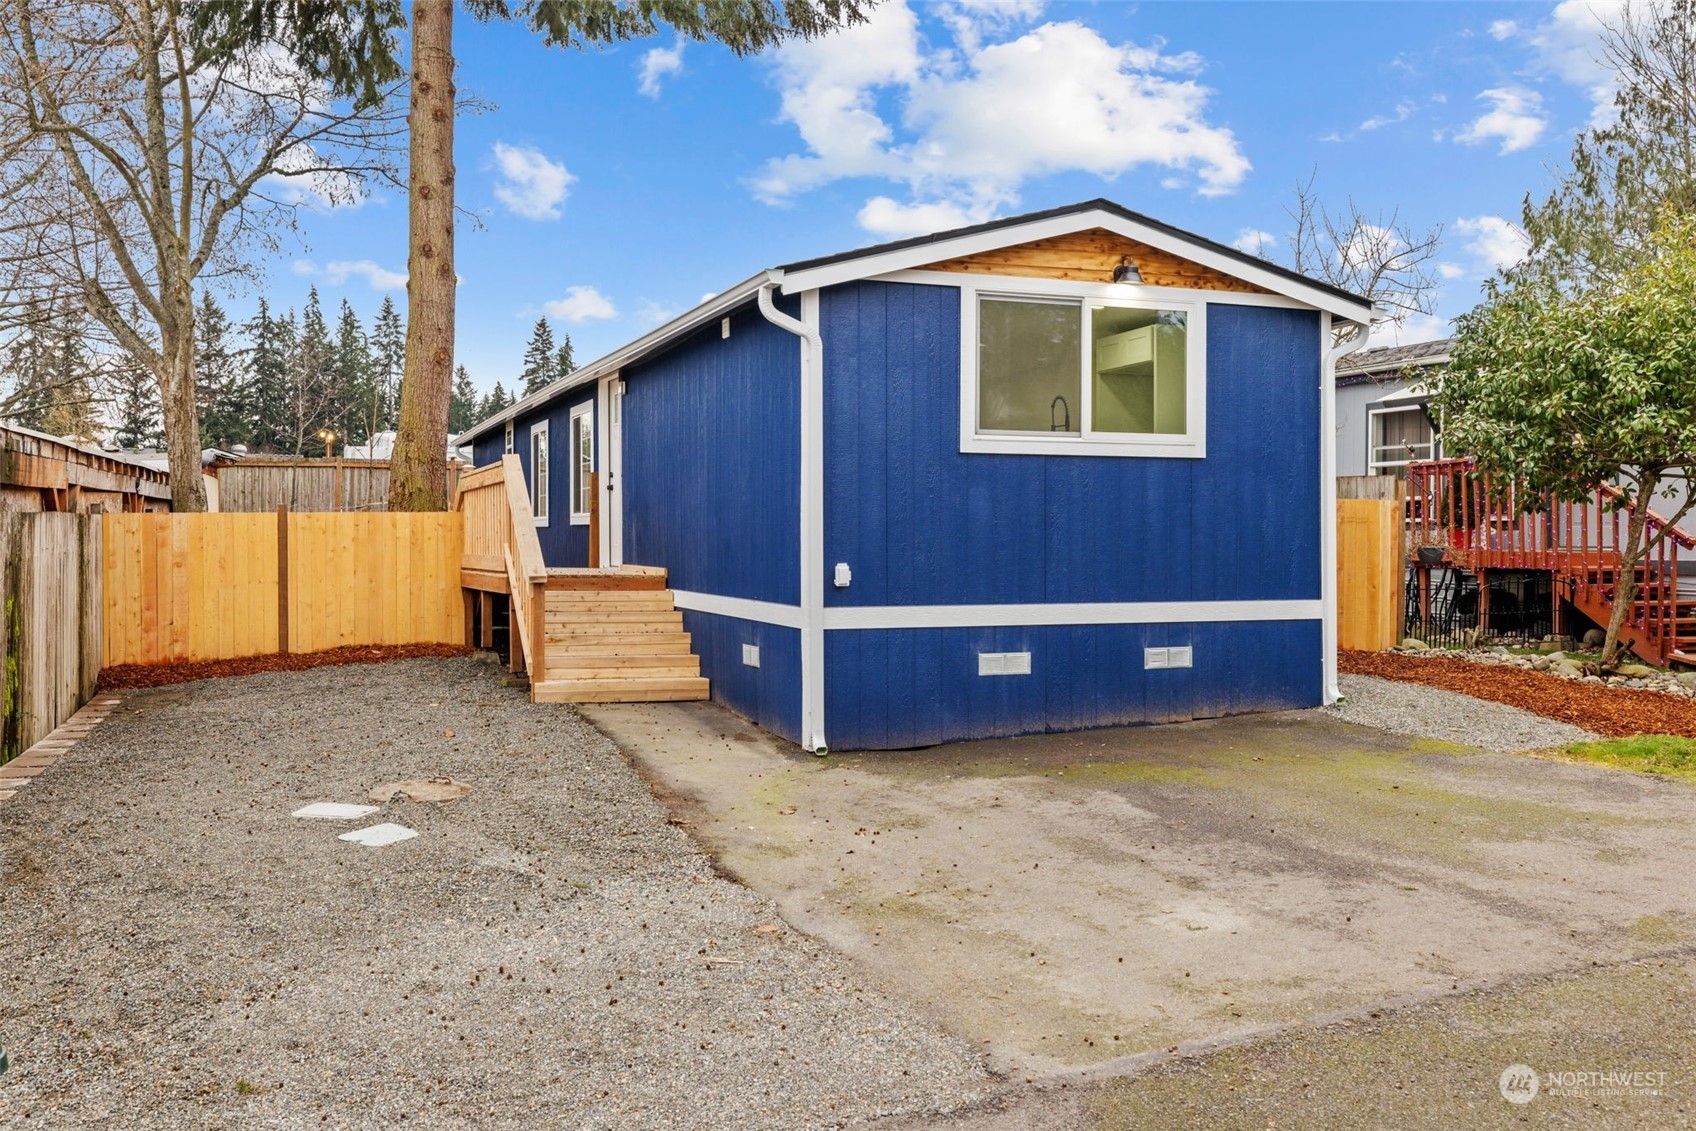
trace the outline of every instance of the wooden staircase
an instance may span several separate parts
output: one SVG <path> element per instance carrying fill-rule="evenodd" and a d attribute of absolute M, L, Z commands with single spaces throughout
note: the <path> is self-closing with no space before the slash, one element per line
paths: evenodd
<path fill-rule="evenodd" d="M 634 702 L 708 699 L 709 687 L 666 582 L 665 569 L 636 566 L 549 569 L 544 563 L 519 459 L 510 453 L 499 462 L 460 476 L 453 507 L 464 515 L 461 584 L 470 599 L 481 601 L 482 645 L 491 647 L 496 595 L 506 594 L 511 670 L 528 672 L 533 702 Z"/>
<path fill-rule="evenodd" d="M 1478 476 L 1470 459 L 1417 462 L 1409 466 L 1409 548 L 1412 564 L 1421 570 L 1437 565 L 1475 572 L 1482 593 L 1490 570 L 1538 570 L 1552 573 L 1557 594 L 1594 623 L 1606 627 L 1612 615 L 1623 565 L 1626 528 L 1635 508 L 1618 489 L 1605 483 L 1596 487 L 1585 502 L 1573 502 L 1496 490 L 1487 476 Z M 1657 543 L 1635 570 L 1637 588 L 1620 637 L 1641 660 L 1660 665 L 1679 664 L 1696 667 L 1696 571 L 1686 577 L 1683 566 L 1696 558 L 1696 537 L 1650 510 L 1645 517 L 1645 539 L 1658 535 Z M 1437 563 L 1420 557 L 1420 548 L 1442 550 Z"/>
<path fill-rule="evenodd" d="M 550 570 L 546 587 L 543 637 L 546 649 L 543 679 L 531 683 L 534 702 L 618 702 L 707 699 L 710 691 L 672 598 L 664 570 L 630 566 L 623 570 Z"/>

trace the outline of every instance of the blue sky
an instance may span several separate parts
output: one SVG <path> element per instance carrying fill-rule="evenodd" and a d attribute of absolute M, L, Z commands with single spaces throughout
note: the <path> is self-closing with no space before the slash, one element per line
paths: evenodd
<path fill-rule="evenodd" d="M 1264 231 L 1274 258 L 1285 250 L 1291 186 L 1317 168 L 1317 192 L 1336 208 L 1352 197 L 1371 213 L 1395 211 L 1417 229 L 1443 224 L 1441 316 L 1402 328 L 1403 341 L 1441 335 L 1443 321 L 1474 303 L 1481 278 L 1517 251 L 1515 221 L 1526 192 L 1546 192 L 1576 133 L 1607 107 L 1607 79 L 1593 61 L 1602 4 L 1098 3 L 1027 0 L 885 0 L 869 27 L 740 61 L 721 48 L 663 38 L 589 54 L 548 51 L 524 29 L 462 21 L 455 30 L 461 88 L 493 106 L 461 120 L 457 139 L 459 203 L 482 218 L 459 229 L 458 355 L 481 388 L 513 382 L 532 323 L 545 312 L 587 362 L 763 267 L 949 226 L 1101 196 L 1226 243 Z M 314 282 L 331 309 L 346 295 L 368 321 L 386 288 L 404 308 L 405 200 L 389 193 L 302 220 L 303 250 L 270 265 L 267 292 L 276 306 L 298 305 Z"/>

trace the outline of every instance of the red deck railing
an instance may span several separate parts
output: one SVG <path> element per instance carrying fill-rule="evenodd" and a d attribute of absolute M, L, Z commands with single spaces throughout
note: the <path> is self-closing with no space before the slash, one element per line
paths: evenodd
<path fill-rule="evenodd" d="M 1570 601 L 1589 617 L 1604 622 L 1610 612 L 1634 505 L 1613 485 L 1598 485 L 1585 502 L 1560 501 L 1547 494 L 1527 495 L 1522 489 L 1477 472 L 1471 459 L 1451 459 L 1411 464 L 1408 469 L 1409 552 L 1414 563 L 1483 572 L 1502 569 L 1550 571 Z M 1679 593 L 1680 566 L 1696 552 L 1696 537 L 1649 510 L 1645 537 L 1666 530 L 1667 535 L 1637 570 L 1639 588 L 1628 622 L 1635 647 L 1641 657 L 1665 664 L 1688 643 L 1696 654 L 1696 585 L 1684 596 Z"/>

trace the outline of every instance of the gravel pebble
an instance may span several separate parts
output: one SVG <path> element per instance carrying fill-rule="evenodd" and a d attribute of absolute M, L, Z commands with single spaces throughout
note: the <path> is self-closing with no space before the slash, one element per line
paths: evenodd
<path fill-rule="evenodd" d="M 877 989 L 840 954 L 785 927 L 771 901 L 715 874 L 708 858 L 668 816 L 614 745 L 568 707 L 531 704 L 487 663 L 461 658 L 259 675 L 132 694 L 111 719 L 0 813 L 4 930 L 0 930 L 0 1028 L 13 1062 L 0 1084 L 0 1124 L 62 1128 L 343 1127 L 834 1127 L 892 1114 L 950 1111 L 995 1087 L 978 1054 Z M 362 802 L 375 784 L 443 773 L 474 785 L 471 796 L 442 805 L 399 801 L 351 824 L 290 818 L 291 810 L 314 801 Z M 419 838 L 377 850 L 339 841 L 338 833 L 384 820 L 418 829 Z"/>
<path fill-rule="evenodd" d="M 1452 742 L 1499 752 L 1544 748 L 1597 738 L 1589 731 L 1508 706 L 1426 686 L 1359 675 L 1342 674 L 1338 680 L 1345 700 L 1324 710 L 1340 720 L 1400 734 Z"/>

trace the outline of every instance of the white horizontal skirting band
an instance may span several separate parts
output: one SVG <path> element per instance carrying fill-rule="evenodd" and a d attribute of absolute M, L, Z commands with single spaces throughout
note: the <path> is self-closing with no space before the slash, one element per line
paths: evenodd
<path fill-rule="evenodd" d="M 1320 620 L 1323 602 L 1314 600 L 1277 600 L 1012 604 L 990 605 L 847 607 L 826 608 L 824 615 L 825 629 L 877 629 L 1241 622 L 1300 620 Z"/>
<path fill-rule="evenodd" d="M 802 627 L 802 611 L 799 607 L 755 600 L 680 590 L 673 590 L 674 604 L 679 609 L 709 613 L 797 629 Z"/>
<path fill-rule="evenodd" d="M 1289 600 L 1199 601 L 851 607 L 825 608 L 824 627 L 828 630 L 1194 623 L 1318 620 L 1323 616 L 1321 600 Z M 802 625 L 802 610 L 796 606 L 678 590 L 674 590 L 676 607 L 799 629 Z"/>

